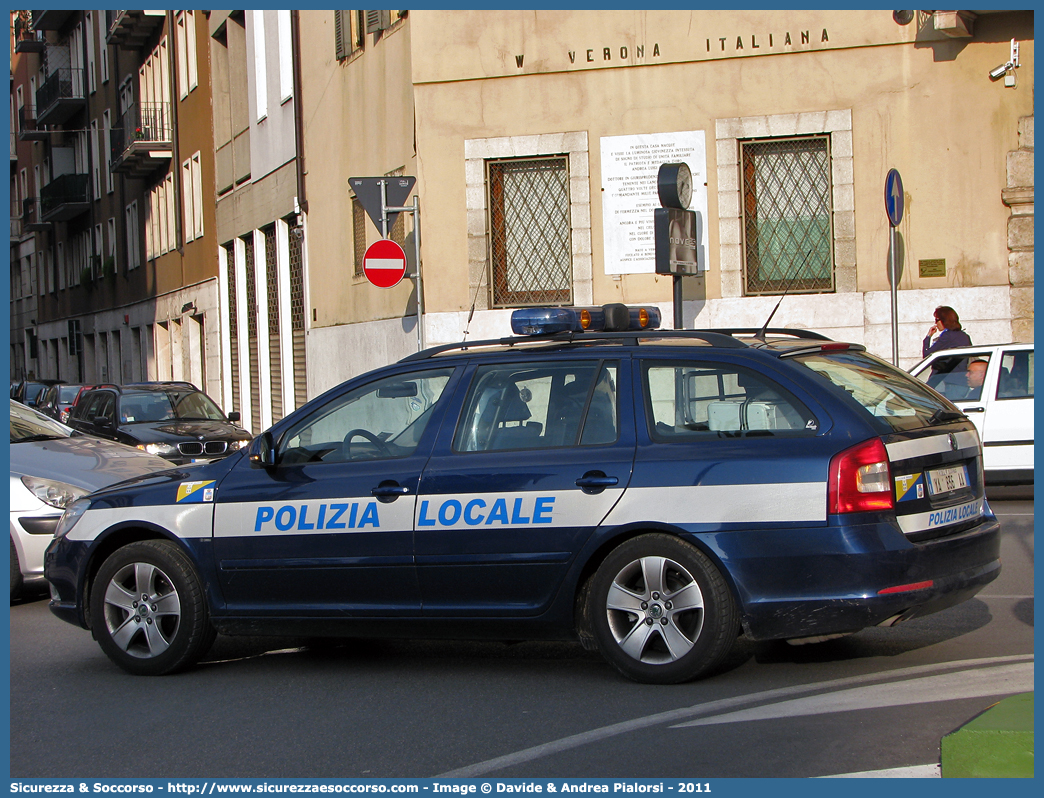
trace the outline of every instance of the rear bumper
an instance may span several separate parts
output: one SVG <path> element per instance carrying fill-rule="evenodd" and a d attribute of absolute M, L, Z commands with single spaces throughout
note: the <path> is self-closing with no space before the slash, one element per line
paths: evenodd
<path fill-rule="evenodd" d="M 744 631 L 753 640 L 789 639 L 852 632 L 871 626 L 890 624 L 937 612 L 972 598 L 1000 574 L 999 523 L 991 515 L 984 523 L 962 533 L 921 543 L 909 543 L 891 524 L 884 523 L 834 529 L 839 547 L 849 548 L 848 553 L 802 550 L 798 544 L 785 556 L 733 559 L 729 566 L 741 602 Z M 808 587 L 795 589 L 797 583 Z"/>

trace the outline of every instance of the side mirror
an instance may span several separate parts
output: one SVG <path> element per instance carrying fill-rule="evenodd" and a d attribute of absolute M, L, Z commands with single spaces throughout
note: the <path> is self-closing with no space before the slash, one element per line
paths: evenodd
<path fill-rule="evenodd" d="M 232 411 L 227 414 L 227 419 L 231 422 L 236 423 L 240 421 L 241 415 L 238 411 Z"/>
<path fill-rule="evenodd" d="M 270 431 L 266 431 L 253 439 L 248 449 L 248 457 L 252 467 L 259 468 L 267 468 L 276 466 L 276 451 Z"/>
<path fill-rule="evenodd" d="M 98 416 L 93 419 L 93 424 L 96 429 L 103 430 L 109 430 L 112 426 L 111 420 L 103 416 Z"/>

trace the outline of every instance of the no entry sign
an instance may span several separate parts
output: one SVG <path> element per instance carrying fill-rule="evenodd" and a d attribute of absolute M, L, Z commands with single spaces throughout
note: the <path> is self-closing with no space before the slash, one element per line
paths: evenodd
<path fill-rule="evenodd" d="M 406 257 L 402 248 L 394 241 L 387 239 L 381 239 L 369 246 L 364 255 L 363 267 L 364 273 L 369 282 L 380 288 L 390 288 L 398 284 L 406 273 Z"/>

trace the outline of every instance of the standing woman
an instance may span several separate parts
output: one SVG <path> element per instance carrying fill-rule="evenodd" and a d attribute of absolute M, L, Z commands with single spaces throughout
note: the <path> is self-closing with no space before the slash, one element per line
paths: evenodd
<path fill-rule="evenodd" d="M 961 326 L 958 315 L 954 309 L 948 306 L 940 306 L 935 309 L 934 314 L 935 323 L 930 327 L 922 345 L 922 357 L 926 357 L 932 352 L 964 346 L 970 346 L 972 342 L 968 334 L 964 332 Z"/>

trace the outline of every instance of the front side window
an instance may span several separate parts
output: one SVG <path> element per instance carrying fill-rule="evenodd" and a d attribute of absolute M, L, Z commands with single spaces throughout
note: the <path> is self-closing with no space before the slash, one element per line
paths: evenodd
<path fill-rule="evenodd" d="M 496 307 L 572 303 L 572 260 L 568 157 L 560 156 L 487 162 L 492 304 Z"/>
<path fill-rule="evenodd" d="M 348 462 L 406 457 L 413 453 L 453 372 L 451 367 L 388 377 L 357 388 L 333 400 L 301 420 L 283 435 L 278 448 L 278 463 L 283 466 L 319 462 Z"/>
<path fill-rule="evenodd" d="M 990 359 L 990 353 L 951 355 L 939 357 L 932 361 L 931 367 L 919 373 L 917 377 L 951 401 L 979 401 L 982 397 L 983 386 Z"/>
<path fill-rule="evenodd" d="M 643 366 L 644 386 L 649 432 L 654 441 L 669 443 L 698 439 L 815 434 L 819 423 L 803 404 L 782 387 L 755 372 L 726 363 L 674 362 L 646 362 Z"/>
<path fill-rule="evenodd" d="M 834 288 L 831 166 L 828 135 L 815 137 L 741 141 L 743 220 L 743 247 L 746 295 L 777 294 L 789 289 L 795 292 L 831 292 Z"/>
<path fill-rule="evenodd" d="M 488 365 L 478 369 L 473 379 L 455 435 L 453 447 L 456 452 L 498 451 L 615 443 L 618 435 L 617 390 L 618 364 L 614 361 L 591 361 Z"/>

